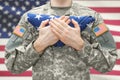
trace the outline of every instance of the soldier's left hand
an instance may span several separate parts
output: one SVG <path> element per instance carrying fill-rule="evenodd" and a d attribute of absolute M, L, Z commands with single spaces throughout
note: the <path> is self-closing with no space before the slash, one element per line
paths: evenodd
<path fill-rule="evenodd" d="M 76 49 L 77 50 L 81 50 L 82 46 L 83 48 L 84 42 L 81 37 L 80 30 L 78 23 L 74 20 L 72 20 L 73 25 L 74 23 L 74 28 L 68 25 L 70 21 L 71 20 L 66 21 L 66 22 L 62 20 L 58 19 L 54 19 L 50 21 L 51 29 L 54 33 L 63 43 Z"/>

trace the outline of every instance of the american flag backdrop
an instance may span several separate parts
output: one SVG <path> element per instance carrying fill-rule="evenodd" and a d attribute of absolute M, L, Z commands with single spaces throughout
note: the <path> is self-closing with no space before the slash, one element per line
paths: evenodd
<path fill-rule="evenodd" d="M 34 7 L 39 6 L 45 4 L 47 0 L 0 0 L 0 80 L 32 80 L 32 77 L 31 68 L 27 70 L 27 71 L 23 73 L 18 75 L 12 74 L 7 70 L 4 64 L 4 48 L 11 34 L 11 33 L 17 24 L 21 17 L 23 13 Z M 91 69 L 91 80 L 120 80 L 120 0 L 74 0 L 79 3 L 81 3 L 80 4 L 91 8 L 95 10 L 101 14 L 105 22 L 109 28 L 116 42 L 118 55 L 119 55 L 116 63 L 115 66 L 112 71 L 105 74 L 101 74 L 95 70 L 93 69 Z"/>

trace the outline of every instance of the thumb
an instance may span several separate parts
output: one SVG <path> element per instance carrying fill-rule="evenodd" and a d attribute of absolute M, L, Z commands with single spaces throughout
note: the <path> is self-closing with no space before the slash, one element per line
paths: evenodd
<path fill-rule="evenodd" d="M 72 18 L 72 22 L 75 28 L 80 29 L 80 27 L 78 23 L 79 22 L 77 22 L 73 19 Z"/>

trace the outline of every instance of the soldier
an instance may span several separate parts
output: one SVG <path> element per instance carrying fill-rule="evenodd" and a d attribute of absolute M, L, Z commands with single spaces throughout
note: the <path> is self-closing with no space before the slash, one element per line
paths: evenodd
<path fill-rule="evenodd" d="M 29 68 L 32 67 L 33 80 L 90 80 L 90 73 L 89 71 L 91 67 L 92 67 L 102 73 L 106 72 L 111 71 L 115 63 L 117 57 L 116 50 L 116 46 L 112 36 L 99 13 L 98 13 L 93 10 L 86 7 L 82 6 L 77 3 L 76 3 L 71 0 L 49 0 L 51 1 L 44 5 L 43 6 L 37 7 L 27 12 L 23 15 L 21 19 L 8 42 L 5 48 L 6 52 L 5 57 L 5 62 L 7 69 L 13 73 L 17 74 L 21 73 L 25 71 Z M 27 19 L 27 14 L 29 13 L 42 14 L 56 15 L 61 16 L 61 17 L 57 19 L 50 20 L 50 21 L 47 20 L 42 22 L 39 29 L 37 30 L 29 23 Z M 80 31 L 80 27 L 76 21 L 72 20 L 73 25 L 74 23 L 74 28 L 71 27 L 67 24 L 71 21 L 70 20 L 68 16 L 72 16 L 70 15 L 77 16 L 91 16 L 95 18 L 95 22 L 87 27 L 84 31 Z M 62 47 L 57 47 L 53 46 L 58 40 L 62 41 L 65 45 Z M 49 26 L 47 28 L 46 26 L 49 22 Z M 20 31 L 18 30 L 16 29 L 20 29 Z"/>

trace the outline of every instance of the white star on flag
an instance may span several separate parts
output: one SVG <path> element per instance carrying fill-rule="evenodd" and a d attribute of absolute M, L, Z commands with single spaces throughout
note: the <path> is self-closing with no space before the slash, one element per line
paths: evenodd
<path fill-rule="evenodd" d="M 0 6 L 0 10 L 3 10 L 3 6 Z"/>
<path fill-rule="evenodd" d="M 36 15 L 35 19 L 36 17 L 38 20 L 42 17 L 40 14 Z"/>
<path fill-rule="evenodd" d="M 50 19 L 54 19 L 56 17 L 51 15 L 50 18 Z"/>

